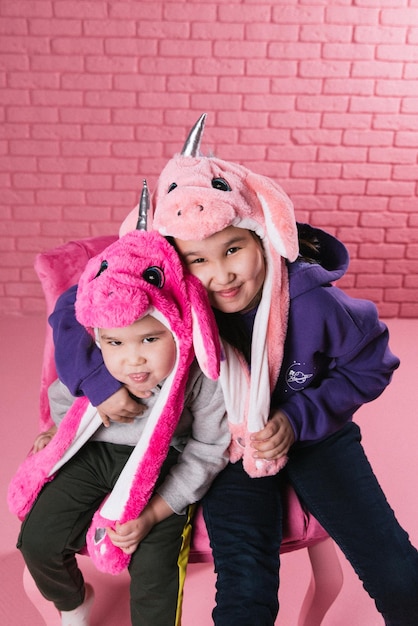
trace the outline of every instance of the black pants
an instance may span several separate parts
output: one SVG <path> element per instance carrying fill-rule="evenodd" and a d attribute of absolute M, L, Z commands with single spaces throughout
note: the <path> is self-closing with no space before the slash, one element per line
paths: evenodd
<path fill-rule="evenodd" d="M 69 462 L 60 469 L 55 479 L 45 486 L 22 525 L 17 546 L 21 551 L 27 566 L 42 595 L 54 603 L 58 610 L 69 611 L 80 605 L 84 599 L 84 581 L 75 556 L 85 546 L 85 537 L 93 516 L 103 500 L 111 490 L 131 453 L 133 447 L 90 441 Z M 132 556 L 129 568 L 131 579 L 131 619 L 133 626 L 175 626 L 180 611 L 184 570 L 179 565 L 183 542 L 183 535 L 188 522 L 188 515 L 173 515 L 155 526 Z M 178 452 L 171 448 L 160 474 L 157 485 L 162 482 L 172 466 L 177 462 Z"/>
<path fill-rule="evenodd" d="M 366 590 L 373 599 L 387 626 L 418 626 L 418 552 L 411 544 L 407 534 L 398 523 L 379 485 L 360 443 L 360 432 L 357 425 L 350 423 L 320 443 L 303 448 L 291 450 L 288 462 L 283 471 L 275 476 L 253 479 L 246 474 L 240 462 L 228 465 L 218 476 L 203 500 L 203 510 L 214 556 L 217 579 L 216 606 L 213 613 L 215 626 L 273 626 L 278 612 L 278 598 L 282 510 L 280 491 L 281 474 L 287 478 L 305 504 L 337 543 L 361 579 Z"/>

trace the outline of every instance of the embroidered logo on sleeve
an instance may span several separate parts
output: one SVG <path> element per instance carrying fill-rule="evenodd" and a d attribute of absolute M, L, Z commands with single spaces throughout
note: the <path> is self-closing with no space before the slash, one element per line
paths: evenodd
<path fill-rule="evenodd" d="M 314 375 L 313 373 L 306 371 L 310 369 L 306 363 L 302 363 L 294 361 L 288 369 L 286 373 L 286 383 L 289 388 L 295 391 L 302 390 L 307 386 L 306 384 Z"/>

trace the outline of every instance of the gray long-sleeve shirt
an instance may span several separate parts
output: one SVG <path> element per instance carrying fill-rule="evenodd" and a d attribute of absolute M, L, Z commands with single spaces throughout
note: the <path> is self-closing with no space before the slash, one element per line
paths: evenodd
<path fill-rule="evenodd" d="M 195 360 L 190 369 L 185 395 L 184 408 L 171 443 L 180 453 L 177 464 L 173 467 L 162 485 L 158 488 L 158 492 L 177 515 L 183 513 L 187 506 L 201 499 L 218 473 L 225 467 L 228 461 L 228 449 L 230 438 L 223 396 L 219 381 L 213 381 L 204 376 Z M 153 397 L 141 401 L 148 407 L 144 413 L 129 424 L 112 422 L 108 428 L 100 427 L 92 437 L 91 440 L 135 446 L 140 438 L 160 388 L 153 389 Z M 52 418 L 58 425 L 75 399 L 64 384 L 57 380 L 50 386 L 49 395 Z"/>

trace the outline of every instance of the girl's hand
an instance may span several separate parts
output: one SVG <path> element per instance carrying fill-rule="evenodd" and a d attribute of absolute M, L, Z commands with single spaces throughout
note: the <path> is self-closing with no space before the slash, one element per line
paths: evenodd
<path fill-rule="evenodd" d="M 116 521 L 115 529 L 107 528 L 107 532 L 110 539 L 113 544 L 127 554 L 133 554 L 141 541 L 145 538 L 152 529 L 154 525 L 173 514 L 173 511 L 160 495 L 155 494 L 151 499 L 138 518 L 121 524 Z"/>
<path fill-rule="evenodd" d="M 46 447 L 53 437 L 57 431 L 57 426 L 54 425 L 46 431 L 39 434 L 36 438 L 32 447 L 31 454 L 38 452 L 42 449 Z"/>
<path fill-rule="evenodd" d="M 251 440 L 251 444 L 255 451 L 253 455 L 254 458 L 267 459 L 278 459 L 286 455 L 295 440 L 294 431 L 286 415 L 281 410 L 275 411 L 265 427 L 260 431 L 252 435 Z"/>
<path fill-rule="evenodd" d="M 125 554 L 133 554 L 137 548 L 139 544 L 146 536 L 154 525 L 150 519 L 147 519 L 147 516 L 140 516 L 139 518 L 126 522 L 123 525 L 116 521 L 115 529 L 109 528 L 107 530 L 108 535 L 113 545 L 120 548 Z"/>
<path fill-rule="evenodd" d="M 147 407 L 143 404 L 137 402 L 129 395 L 128 391 L 125 387 L 121 387 L 118 391 L 113 394 L 103 402 L 96 407 L 105 427 L 109 426 L 111 421 L 122 423 L 131 423 L 134 419 L 142 414 Z M 149 397 L 152 392 L 147 392 L 143 397 Z"/>

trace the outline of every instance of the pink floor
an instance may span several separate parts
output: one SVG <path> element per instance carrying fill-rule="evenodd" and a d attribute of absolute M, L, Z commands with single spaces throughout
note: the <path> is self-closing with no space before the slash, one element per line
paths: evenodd
<path fill-rule="evenodd" d="M 7 485 L 12 474 L 29 449 L 37 430 L 37 398 L 45 321 L 42 317 L 0 317 L 1 343 L 2 418 L 0 424 L 1 451 L 0 455 L 1 513 L 0 556 L 0 623 L 5 626 L 41 626 L 44 622 L 26 598 L 22 585 L 23 561 L 14 546 L 20 523 L 9 513 L 5 500 Z M 418 476 L 418 455 L 416 451 L 418 440 L 418 385 L 417 381 L 418 345 L 418 320 L 389 320 L 392 350 L 402 358 L 401 366 L 383 397 L 358 412 L 357 421 L 362 428 L 365 448 L 390 502 L 395 509 L 399 520 L 409 532 L 414 543 L 418 546 L 418 501 L 416 484 Z M 111 577 L 94 571 L 89 560 L 83 557 L 82 566 L 87 578 L 96 588 L 96 601 L 92 616 L 92 626 L 129 626 L 127 577 Z M 341 554 L 341 560 L 345 578 L 343 590 L 323 622 L 323 626 L 377 626 L 383 623 L 350 567 Z M 309 578 L 309 570 L 306 551 L 284 555 L 282 560 L 280 597 L 281 609 L 276 626 L 296 626 L 298 613 Z M 214 577 L 211 564 L 194 564 L 189 567 L 186 581 L 183 626 L 208 626 L 212 623 L 210 615 L 214 596 Z"/>

